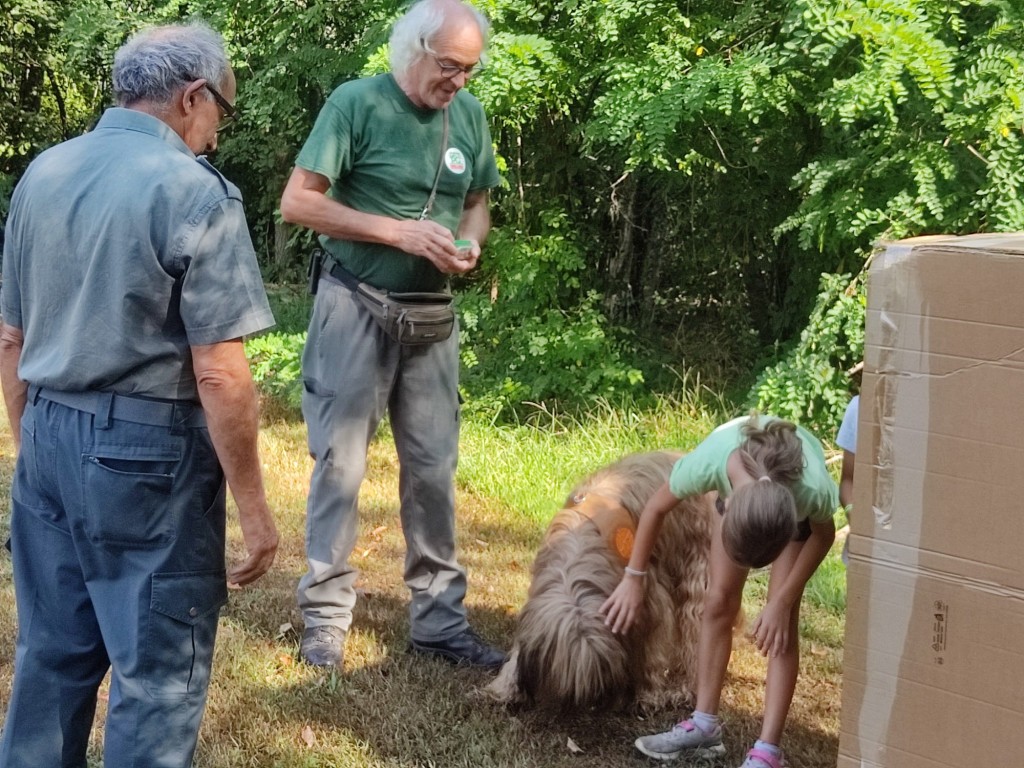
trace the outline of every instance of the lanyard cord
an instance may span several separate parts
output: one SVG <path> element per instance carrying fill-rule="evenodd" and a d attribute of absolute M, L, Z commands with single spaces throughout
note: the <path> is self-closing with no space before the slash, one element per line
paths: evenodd
<path fill-rule="evenodd" d="M 446 106 L 443 110 L 443 124 L 441 146 L 441 150 L 435 177 L 431 191 L 427 201 L 419 217 L 421 221 L 427 219 L 435 200 L 441 173 L 447 148 L 449 128 L 448 117 L 448 110 Z"/>

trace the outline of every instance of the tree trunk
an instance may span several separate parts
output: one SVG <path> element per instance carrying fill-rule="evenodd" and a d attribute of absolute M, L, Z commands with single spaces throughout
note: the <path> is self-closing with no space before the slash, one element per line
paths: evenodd
<path fill-rule="evenodd" d="M 632 297 L 632 289 L 631 280 L 636 259 L 635 248 L 635 212 L 637 197 L 637 183 L 634 175 L 627 173 L 612 185 L 609 213 L 613 229 L 617 233 L 615 250 L 610 259 L 607 272 L 604 310 L 608 318 L 614 323 L 623 323 L 628 319 Z"/>

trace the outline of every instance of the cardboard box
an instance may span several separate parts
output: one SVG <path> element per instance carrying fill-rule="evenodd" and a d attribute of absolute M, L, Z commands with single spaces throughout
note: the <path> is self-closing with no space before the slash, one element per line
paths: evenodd
<path fill-rule="evenodd" d="M 839 768 L 1007 768 L 1024 763 L 1024 234 L 921 238 L 893 243 L 876 255 L 869 275 L 865 362 L 860 406 L 850 555 Z"/>

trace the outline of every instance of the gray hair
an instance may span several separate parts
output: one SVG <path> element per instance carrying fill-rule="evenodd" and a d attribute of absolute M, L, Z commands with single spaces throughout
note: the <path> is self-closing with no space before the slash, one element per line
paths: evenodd
<path fill-rule="evenodd" d="M 394 25 L 389 42 L 389 56 L 392 73 L 400 76 L 406 74 L 409 68 L 425 53 L 432 53 L 431 44 L 436 35 L 442 30 L 453 6 L 461 5 L 470 13 L 477 24 L 485 45 L 487 40 L 490 23 L 484 15 L 467 3 L 453 2 L 453 0 L 419 0 Z"/>
<path fill-rule="evenodd" d="M 196 21 L 188 24 L 151 27 L 136 33 L 115 54 L 112 74 L 114 94 L 119 105 L 126 106 L 143 101 L 163 105 L 171 101 L 176 91 L 184 85 L 195 80 L 204 79 L 215 87 L 223 84 L 228 76 L 229 66 L 222 37 L 205 23 Z M 204 91 L 208 99 L 213 97 Z"/>

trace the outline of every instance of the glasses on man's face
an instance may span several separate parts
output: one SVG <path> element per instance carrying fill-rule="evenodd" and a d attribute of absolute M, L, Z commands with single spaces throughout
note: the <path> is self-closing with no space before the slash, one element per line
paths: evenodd
<path fill-rule="evenodd" d="M 231 104 L 207 81 L 204 86 L 213 97 L 215 101 L 223 112 L 223 115 L 218 123 L 218 130 L 223 129 L 237 119 L 239 114 L 237 107 Z"/>
<path fill-rule="evenodd" d="M 217 125 L 218 131 L 226 127 L 234 121 L 238 119 L 239 111 L 237 107 L 229 102 L 217 89 L 210 85 L 209 81 L 204 81 L 204 87 L 213 97 L 223 114 Z M 187 79 L 193 82 L 200 79 L 186 74 Z"/>
<path fill-rule="evenodd" d="M 460 74 L 464 75 L 466 80 L 473 78 L 483 70 L 483 66 L 479 62 L 470 66 L 462 66 L 449 61 L 442 60 L 433 55 L 433 59 L 439 68 L 442 76 L 448 79 L 453 79 Z"/>

